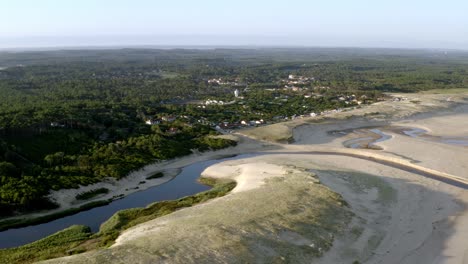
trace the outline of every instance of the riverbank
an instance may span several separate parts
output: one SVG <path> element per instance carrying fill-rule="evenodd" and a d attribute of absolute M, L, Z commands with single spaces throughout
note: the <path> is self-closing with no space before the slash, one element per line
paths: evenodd
<path fill-rule="evenodd" d="M 199 152 L 186 156 L 166 161 L 158 162 L 148 165 L 137 171 L 132 172 L 126 177 L 120 180 L 109 178 L 102 182 L 85 186 L 75 189 L 64 189 L 57 191 L 52 191 L 48 198 L 59 205 L 57 209 L 26 214 L 20 216 L 5 218 L 0 221 L 0 231 L 12 228 L 42 223 L 68 215 L 93 208 L 127 196 L 136 192 L 145 190 L 165 183 L 171 180 L 180 173 L 181 169 L 186 166 L 197 162 L 233 156 L 244 153 L 247 153 L 274 148 L 274 145 L 262 143 L 240 136 L 228 135 L 222 137 L 239 142 L 237 146 L 215 151 Z M 87 200 L 82 200 L 76 199 L 77 195 L 101 188 L 109 189 L 108 193 L 100 195 Z M 163 173 L 163 177 L 151 179 L 147 178 L 159 172 Z"/>
<path fill-rule="evenodd" d="M 205 202 L 214 198 L 223 196 L 235 187 L 235 183 L 231 181 L 227 181 L 205 178 L 199 178 L 199 182 L 212 187 L 212 189 L 174 200 L 154 202 L 143 208 L 132 208 L 120 211 L 102 223 L 98 231 L 93 232 L 90 227 L 82 225 L 74 225 L 37 241 L 19 247 L 8 249 L 0 249 L 0 260 L 11 264 L 18 263 L 32 263 L 44 259 L 64 256 L 72 254 L 104 248 L 114 243 L 115 238 L 124 230 L 143 222 L 169 214 L 177 210 Z"/>

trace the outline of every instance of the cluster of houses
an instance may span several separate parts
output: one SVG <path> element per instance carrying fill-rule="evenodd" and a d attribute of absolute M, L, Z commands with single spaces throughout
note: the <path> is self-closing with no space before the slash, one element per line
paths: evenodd
<path fill-rule="evenodd" d="M 280 120 L 292 120 L 304 118 L 309 117 L 316 117 L 322 115 L 328 115 L 332 113 L 342 112 L 344 110 L 342 109 L 332 109 L 334 110 L 325 111 L 316 113 L 314 112 L 309 113 L 311 114 L 301 115 L 283 116 L 277 116 L 273 117 L 273 120 L 279 121 Z"/>
<path fill-rule="evenodd" d="M 403 97 L 395 96 L 397 97 L 393 97 L 393 101 L 395 102 L 406 101 L 409 99 L 407 97 Z"/>
<path fill-rule="evenodd" d="M 290 74 L 288 77 L 289 78 L 285 81 L 289 84 L 307 84 L 315 80 L 315 78 L 313 77 L 307 77 L 295 75 Z"/>
<path fill-rule="evenodd" d="M 57 128 L 65 128 L 66 126 L 65 124 L 57 122 L 51 122 L 50 125 L 50 127 Z"/>
<path fill-rule="evenodd" d="M 224 105 L 225 103 L 225 102 L 221 100 L 217 101 L 219 100 L 207 99 L 209 100 L 206 100 L 204 104 L 207 105 Z"/>
<path fill-rule="evenodd" d="M 228 122 L 224 122 L 220 123 L 215 126 L 215 129 L 220 130 L 226 130 L 239 128 L 251 126 L 258 126 L 266 123 L 265 122 L 263 119 L 259 119 L 261 120 L 249 120 L 251 121 L 242 120 L 239 122 L 234 122 L 232 123 Z"/>
<path fill-rule="evenodd" d="M 231 131 L 234 129 L 250 126 L 257 126 L 265 124 L 265 120 L 261 119 L 257 120 L 241 120 L 237 122 L 226 122 L 216 123 L 206 118 L 202 118 L 198 120 L 192 120 L 188 117 L 188 125 L 192 122 L 196 122 L 210 126 L 221 131 Z M 290 89 L 288 90 L 296 91 L 309 90 L 309 88 L 303 86 L 310 84 L 315 81 L 315 77 L 307 77 L 290 74 L 287 79 L 281 81 L 285 84 L 283 88 L 269 88 L 265 90 Z M 220 100 L 210 99 L 200 103 L 197 107 L 200 108 L 208 108 L 209 105 L 215 105 L 224 106 L 237 103 L 245 108 L 247 108 L 242 99 L 241 92 L 236 88 L 234 91 L 235 100 L 228 102 Z M 364 95 L 360 96 L 353 95 L 340 95 L 335 98 L 336 101 L 343 102 L 350 107 L 360 105 L 367 102 L 372 101 Z M 273 117 L 273 121 L 287 120 L 299 118 L 312 117 L 323 115 L 327 115 L 343 111 L 343 109 L 335 109 L 321 112 L 313 112 L 304 115 L 282 116 L 277 116 Z M 156 125 L 162 122 L 171 122 L 177 119 L 173 116 L 166 116 L 159 119 L 146 119 L 145 122 L 149 125 Z M 220 78 L 207 79 L 208 83 L 220 85 L 239 85 L 238 81 L 227 81 Z M 305 98 L 316 98 L 323 97 L 322 93 L 309 91 L 299 94 Z M 273 98 L 278 101 L 268 102 L 271 104 L 276 104 L 281 105 L 281 102 L 287 102 L 289 97 L 288 95 L 278 95 Z M 323 86 L 318 86 L 310 89 L 316 90 L 323 89 L 330 89 L 329 87 Z M 245 88 L 243 92 L 245 93 L 248 88 Z M 307 108 L 307 106 L 302 107 Z"/>
<path fill-rule="evenodd" d="M 174 116 L 164 116 L 158 119 L 154 118 L 149 118 L 145 119 L 145 123 L 148 125 L 156 125 L 161 123 L 162 122 L 173 122 L 178 118 Z"/>
<path fill-rule="evenodd" d="M 290 74 L 287 79 L 284 79 L 280 82 L 284 84 L 284 89 L 287 90 L 297 91 L 301 91 L 303 90 L 302 86 L 309 84 L 314 81 L 315 81 L 315 77 L 307 77 L 295 75 Z"/>
<path fill-rule="evenodd" d="M 356 95 L 352 94 L 353 95 L 342 95 L 338 96 L 337 100 L 344 102 L 346 104 L 354 104 L 361 105 L 363 101 L 357 99 Z M 367 99 L 368 98 L 364 95 L 359 98 L 363 100 Z"/>
<path fill-rule="evenodd" d="M 207 80 L 208 84 L 217 85 L 222 85 L 239 86 L 243 86 L 246 84 L 241 83 L 238 77 L 234 80 L 224 80 L 221 78 L 212 78 Z"/>
<path fill-rule="evenodd" d="M 245 121 L 247 120 L 242 120 L 239 122 L 229 122 L 225 121 L 217 124 L 209 121 L 207 118 L 203 118 L 195 121 L 202 124 L 208 125 L 218 130 L 223 131 L 228 131 L 234 129 L 246 127 L 251 126 L 258 126 L 266 123 L 263 119 Z M 150 118 L 145 119 L 145 123 L 148 125 L 156 125 L 160 124 L 164 122 L 174 122 L 177 118 L 173 116 L 166 116 L 158 119 Z M 177 128 L 172 127 L 166 132 L 174 134 L 179 132 Z M 186 116 L 181 116 L 180 118 L 190 119 L 190 117 Z"/>
<path fill-rule="evenodd" d="M 220 100 L 209 99 L 204 102 L 204 105 L 227 105 L 235 103 L 235 101 L 225 102 L 221 100 Z M 235 89 L 234 94 L 235 98 L 242 99 L 244 98 L 241 96 L 240 95 L 240 91 L 237 89 Z"/>

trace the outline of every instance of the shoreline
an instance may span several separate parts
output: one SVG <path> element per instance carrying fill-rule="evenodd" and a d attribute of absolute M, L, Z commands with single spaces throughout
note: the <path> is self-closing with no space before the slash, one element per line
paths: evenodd
<path fill-rule="evenodd" d="M 14 229 L 31 226 L 37 225 L 50 222 L 64 217 L 72 215 L 99 207 L 107 205 L 116 200 L 122 198 L 118 198 L 111 200 L 99 200 L 87 203 L 78 207 L 74 207 L 54 213 L 44 215 L 32 218 L 21 218 L 9 220 L 0 221 L 0 232 L 2 232 L 10 229 Z M 11 220 L 11 224 L 9 223 Z"/>

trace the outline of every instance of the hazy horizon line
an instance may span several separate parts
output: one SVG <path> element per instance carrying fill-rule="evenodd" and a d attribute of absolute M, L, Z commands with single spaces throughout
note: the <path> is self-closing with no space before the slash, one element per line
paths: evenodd
<path fill-rule="evenodd" d="M 94 48 L 99 49 L 108 48 L 112 49 L 127 48 L 163 47 L 168 48 L 185 48 L 189 47 L 198 48 L 228 47 L 269 48 L 361 48 L 377 49 L 434 50 L 457 50 L 464 51 L 468 50 L 468 43 L 448 41 L 441 39 L 428 40 L 407 38 L 403 40 L 390 37 L 386 38 L 381 37 L 361 36 L 334 35 L 330 34 L 292 35 L 244 34 L 240 35 L 226 34 L 149 34 L 127 34 L 119 35 L 109 34 L 91 35 L 60 35 L 54 36 L 50 35 L 22 36 L 0 36 L 0 50 L 44 50 L 67 49 L 85 49 Z"/>
<path fill-rule="evenodd" d="M 133 45 L 107 44 L 100 44 L 88 45 L 84 44 L 80 45 L 53 45 L 35 46 L 13 47 L 0 47 L 0 52 L 7 52 L 11 51 L 15 52 L 30 51 L 49 51 L 72 50 L 108 50 L 131 49 L 159 49 L 163 50 L 180 49 L 197 49 L 201 50 L 220 49 L 298 49 L 365 49 L 388 50 L 409 50 L 432 51 L 449 51 L 468 52 L 468 48 L 465 49 L 461 48 L 418 47 L 402 47 L 380 46 L 358 46 L 346 45 L 340 46 L 336 45 L 282 45 L 250 44 L 238 45 L 218 44 L 197 44 L 193 45 L 189 44 L 137 44 Z"/>

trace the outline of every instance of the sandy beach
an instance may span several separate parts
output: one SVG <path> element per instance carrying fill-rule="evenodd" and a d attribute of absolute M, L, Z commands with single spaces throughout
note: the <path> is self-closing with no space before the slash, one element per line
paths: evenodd
<path fill-rule="evenodd" d="M 228 195 L 139 225 L 123 232 L 111 248 L 48 261 L 47 263 L 118 263 L 135 262 L 206 263 L 210 261 L 228 263 L 259 262 L 296 263 L 403 263 L 468 263 L 468 209 L 468 162 L 468 148 L 406 136 L 391 129 L 406 126 L 422 128 L 435 136 L 468 136 L 468 112 L 452 110 L 455 103 L 465 103 L 466 94 L 449 95 L 443 94 L 406 94 L 409 99 L 403 102 L 384 102 L 324 117 L 303 119 L 238 132 L 239 146 L 219 152 L 196 155 L 152 166 L 130 177 L 127 182 L 115 188 L 126 188 L 145 175 L 143 171 L 176 169 L 199 160 L 210 159 L 215 155 L 262 152 L 262 155 L 219 163 L 206 169 L 202 176 L 217 178 L 227 178 L 237 181 L 237 187 Z M 382 127 L 382 131 L 391 136 L 387 140 L 375 143 L 380 149 L 347 149 L 343 144 L 353 134 L 334 134 L 329 132 L 363 127 Z M 424 173 L 436 176 L 425 178 Z M 417 115 L 429 111 L 433 113 Z"/>

